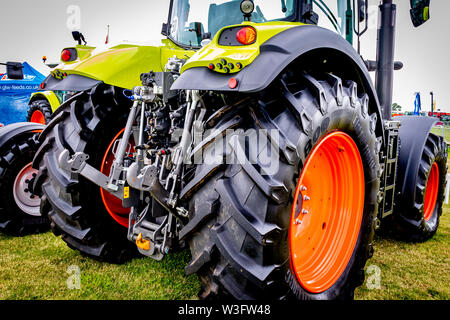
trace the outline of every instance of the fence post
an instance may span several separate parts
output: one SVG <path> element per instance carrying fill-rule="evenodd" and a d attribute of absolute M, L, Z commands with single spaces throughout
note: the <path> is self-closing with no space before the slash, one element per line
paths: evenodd
<path fill-rule="evenodd" d="M 449 204 L 449 200 L 450 184 L 450 174 L 447 174 L 446 176 L 446 180 L 445 197 L 445 204 Z"/>

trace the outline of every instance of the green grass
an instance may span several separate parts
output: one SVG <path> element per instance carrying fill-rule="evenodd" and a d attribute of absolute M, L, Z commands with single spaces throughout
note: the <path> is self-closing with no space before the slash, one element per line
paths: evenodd
<path fill-rule="evenodd" d="M 379 299 L 402 300 L 411 299 L 418 300 L 431 299 L 446 300 L 450 299 L 450 206 L 445 206 L 438 231 L 432 239 L 424 243 L 412 244 L 376 237 L 375 242 L 375 253 L 372 259 L 368 261 L 366 268 L 370 265 L 374 265 L 380 268 L 381 274 L 381 289 L 368 289 L 367 281 L 368 275 L 366 272 L 366 283 L 355 291 L 355 298 L 366 300 Z"/>
<path fill-rule="evenodd" d="M 444 137 L 445 141 L 450 142 L 450 126 L 444 126 L 442 127 L 434 127 L 431 131 L 436 134 L 441 136 Z"/>
<path fill-rule="evenodd" d="M 169 256 L 160 262 L 145 258 L 140 258 L 120 266 L 93 261 L 68 248 L 62 240 L 49 233 L 18 238 L 0 235 L 0 299 L 139 299 L 195 299 L 200 286 L 197 276 L 185 276 L 184 269 L 190 258 L 187 251 Z M 446 206 L 438 233 L 430 242 L 419 244 L 409 244 L 391 240 L 376 238 L 376 250 L 373 258 L 366 265 L 376 265 L 380 271 L 380 289 L 369 290 L 366 283 L 356 290 L 356 299 L 450 299 L 450 207 Z M 69 289 L 66 282 L 71 275 L 66 272 L 70 266 L 78 266 L 81 274 L 81 289 Z"/>

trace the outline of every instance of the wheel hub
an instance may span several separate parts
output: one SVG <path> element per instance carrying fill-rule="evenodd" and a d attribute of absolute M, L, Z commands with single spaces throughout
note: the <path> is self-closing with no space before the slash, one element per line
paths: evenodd
<path fill-rule="evenodd" d="M 44 114 L 41 111 L 37 110 L 35 111 L 34 111 L 31 117 L 30 122 L 42 124 L 44 124 L 46 123 Z"/>
<path fill-rule="evenodd" d="M 426 222 L 430 221 L 432 217 L 435 210 L 436 204 L 439 188 L 439 167 L 435 161 L 433 164 L 428 178 L 424 202 L 424 218 Z"/>
<path fill-rule="evenodd" d="M 19 173 L 16 177 L 13 186 L 13 193 L 14 199 L 18 207 L 24 212 L 30 215 L 35 216 L 40 216 L 40 198 L 32 194 L 29 189 L 29 184 L 30 182 L 38 172 L 38 171 L 32 168 L 32 163 L 28 163 Z"/>
<path fill-rule="evenodd" d="M 289 233 L 291 264 L 292 271 L 303 288 L 312 293 L 321 293 L 333 286 L 340 277 L 349 263 L 358 239 L 364 208 L 364 171 L 360 154 L 357 146 L 350 136 L 342 132 L 337 131 L 330 134 L 320 141 L 312 151 L 305 164 L 296 189 Z"/>
<path fill-rule="evenodd" d="M 101 188 L 100 189 L 101 195 L 103 203 L 106 209 L 113 219 L 121 225 L 128 228 L 128 222 L 129 218 L 130 210 L 129 208 L 123 208 L 122 201 L 108 192 Z M 122 129 L 113 139 L 109 145 L 105 153 L 103 158 L 102 163 L 100 170 L 105 175 L 109 176 L 112 165 L 115 157 L 114 152 L 114 147 L 119 140 L 125 129 Z M 130 148 L 134 148 L 134 143 L 131 143 Z"/>

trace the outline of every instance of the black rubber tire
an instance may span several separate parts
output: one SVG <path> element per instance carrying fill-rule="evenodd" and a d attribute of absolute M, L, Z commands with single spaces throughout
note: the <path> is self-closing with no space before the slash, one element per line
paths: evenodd
<path fill-rule="evenodd" d="M 238 127 L 244 129 L 274 129 L 279 131 L 280 140 L 279 149 L 280 157 L 271 161 L 279 161 L 279 171 L 274 175 L 262 175 L 258 169 L 262 167 L 259 157 L 257 165 L 225 164 L 208 179 L 206 183 L 194 191 L 190 203 L 191 220 L 199 223 L 185 235 L 189 242 L 193 261 L 185 268 L 188 274 L 196 272 L 203 283 L 199 296 L 204 299 L 229 297 L 240 299 L 352 299 L 355 288 L 364 282 L 364 269 L 367 259 L 374 253 L 372 244 L 378 204 L 377 198 L 381 173 L 378 156 L 382 139 L 376 137 L 376 114 L 368 114 L 369 97 L 363 93 L 358 97 L 356 83 L 350 81 L 343 84 L 339 78 L 328 74 L 316 79 L 305 73 L 299 75 L 293 72 L 284 74 L 281 79 L 256 97 L 254 101 L 242 109 L 230 109 L 235 111 L 213 127 L 224 131 L 240 118 Z M 293 195 L 302 168 L 310 152 L 320 139 L 334 130 L 341 130 L 350 135 L 356 143 L 360 151 L 364 167 L 366 193 L 363 219 L 357 243 L 349 263 L 341 276 L 331 288 L 320 294 L 313 294 L 303 289 L 290 269 L 288 235 Z M 207 164 L 198 165 L 196 175 L 201 175 Z"/>
<path fill-rule="evenodd" d="M 40 100 L 36 100 L 31 103 L 27 114 L 27 122 L 31 122 L 31 120 L 32 116 L 35 111 L 41 111 L 44 116 L 45 120 L 45 124 L 47 124 L 50 122 L 52 114 L 52 109 L 49 102 L 47 100 L 41 99 Z"/>
<path fill-rule="evenodd" d="M 400 204 L 395 207 L 394 214 L 385 221 L 382 222 L 381 235 L 387 235 L 408 242 L 424 242 L 432 238 L 435 234 L 439 226 L 440 218 L 442 214 L 442 208 L 445 196 L 447 168 L 447 144 L 442 137 L 429 132 L 421 158 L 416 180 L 414 204 L 411 208 Z M 429 221 L 426 221 L 424 215 L 424 202 L 426 191 L 427 182 L 434 162 L 437 163 L 439 170 L 439 181 L 438 194 L 435 207 L 432 215 Z"/>
<path fill-rule="evenodd" d="M 14 137 L 10 139 L 0 147 L 0 231 L 15 236 L 22 236 L 30 234 L 43 232 L 49 230 L 49 222 L 47 218 L 40 216 L 31 215 L 25 212 L 18 206 L 13 194 L 13 187 L 16 178 L 20 171 L 32 162 L 35 153 L 38 147 L 37 138 L 38 133 L 33 133 L 29 132 Z"/>
<path fill-rule="evenodd" d="M 129 100 L 118 100 L 122 95 L 116 88 L 104 85 L 99 85 L 90 92 L 82 92 L 59 108 L 54 118 L 40 136 L 43 145 L 36 154 L 33 164 L 39 171 L 34 188 L 35 192 L 42 195 L 42 214 L 48 216 L 54 235 L 60 235 L 69 247 L 97 260 L 115 263 L 123 263 L 135 256 L 137 252 L 135 245 L 127 240 L 127 229 L 116 222 L 107 211 L 101 199 L 100 188 L 77 174 L 68 174 L 58 166 L 58 156 L 64 149 L 68 149 L 72 154 L 76 152 L 84 152 L 90 156 L 88 163 L 95 168 L 100 169 L 104 154 L 109 144 L 122 127 L 124 128 L 129 108 Z"/>

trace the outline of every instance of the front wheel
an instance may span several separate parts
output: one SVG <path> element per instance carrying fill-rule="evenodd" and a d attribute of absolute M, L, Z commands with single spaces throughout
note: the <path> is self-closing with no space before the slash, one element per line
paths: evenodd
<path fill-rule="evenodd" d="M 31 192 L 31 184 L 38 171 L 32 168 L 32 163 L 34 153 L 37 149 L 38 145 L 36 137 L 37 133 L 30 132 L 12 138 L 4 144 L 0 146 L 0 230 L 6 233 L 18 236 L 45 231 L 49 228 L 49 221 L 40 215 L 40 198 Z"/>
<path fill-rule="evenodd" d="M 378 153 L 381 143 L 376 134 L 377 114 L 368 114 L 369 97 L 365 94 L 358 96 L 356 83 L 350 81 L 344 84 L 334 75 L 325 75 L 317 80 L 306 73 L 296 77 L 292 73 L 285 75 L 257 98 L 244 112 L 236 108 L 235 114 L 225 117 L 215 128 L 228 128 L 227 124 L 240 119 L 240 131 L 235 131 L 227 141 L 234 141 L 231 152 L 238 161 L 226 162 L 191 198 L 191 219 L 200 223 L 190 229 L 190 245 L 193 261 L 186 267 L 187 273 L 197 272 L 203 284 L 201 298 L 210 298 L 225 295 L 240 299 L 290 298 L 318 300 L 325 299 L 352 299 L 355 288 L 364 282 L 364 267 L 373 250 L 374 221 L 378 208 L 377 194 L 380 182 Z M 270 142 L 252 144 L 248 138 L 243 138 L 242 132 L 268 135 Z M 197 167 L 197 174 L 203 175 L 207 164 Z M 243 155 L 258 155 L 253 159 L 249 156 L 242 163 Z M 256 145 L 257 151 L 249 150 Z"/>
<path fill-rule="evenodd" d="M 52 109 L 49 102 L 46 100 L 34 100 L 30 105 L 27 115 L 27 121 L 30 122 L 42 124 L 48 124 L 50 121 L 52 114 Z"/>

